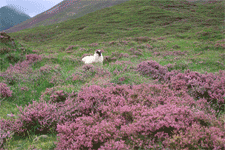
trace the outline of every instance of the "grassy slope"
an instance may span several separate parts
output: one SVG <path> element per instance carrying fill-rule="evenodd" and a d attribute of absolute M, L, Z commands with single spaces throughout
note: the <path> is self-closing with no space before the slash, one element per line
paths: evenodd
<path fill-rule="evenodd" d="M 36 27 L 41 26 L 45 26 L 54 24 L 58 23 L 71 19 L 75 19 L 85 15 L 91 12 L 94 12 L 101 9 L 122 3 L 129 0 L 111 1 L 112 0 L 103 1 L 71 1 L 67 0 L 61 2 L 50 9 L 36 16 L 21 23 L 5 31 L 8 33 L 11 32 L 16 32 L 24 29 Z M 51 12 L 50 14 L 48 13 Z M 59 7 L 59 11 L 58 9 Z"/>
<path fill-rule="evenodd" d="M 111 77 L 104 78 L 104 80 L 95 80 L 94 75 L 89 75 L 82 81 L 65 80 L 73 75 L 73 73 L 82 72 L 82 63 L 79 62 L 83 54 L 87 53 L 92 54 L 95 49 L 104 49 L 104 56 L 111 56 L 113 52 L 133 54 L 128 50 L 133 47 L 139 49 L 143 49 L 142 55 L 132 58 L 120 58 L 119 61 L 132 61 L 128 66 L 134 66 L 144 60 L 155 60 L 162 65 L 170 63 L 175 65 L 175 69 L 179 69 L 182 71 L 188 69 L 202 73 L 206 71 L 211 72 L 218 72 L 220 69 L 225 71 L 225 56 L 223 47 L 215 47 L 216 41 L 223 39 L 224 29 L 223 23 L 224 15 L 224 2 L 203 5 L 196 2 L 194 6 L 184 4 L 179 2 L 153 1 L 145 1 L 147 0 L 137 1 L 133 0 L 114 7 L 103 9 L 74 20 L 71 20 L 50 26 L 33 28 L 10 34 L 21 43 L 25 45 L 27 50 L 24 52 L 30 53 L 31 50 L 36 50 L 40 53 L 45 54 L 42 61 L 36 63 L 32 66 L 33 72 L 27 76 L 35 80 L 23 82 L 19 78 L 19 82 L 9 86 L 13 92 L 13 96 L 7 99 L 1 100 L 0 111 L 0 116 L 5 119 L 7 114 L 11 113 L 15 114 L 19 112 L 15 105 L 26 105 L 33 100 L 39 100 L 41 93 L 48 88 L 56 87 L 56 89 L 62 89 L 69 92 L 74 91 L 79 91 L 82 86 L 93 84 L 102 84 L 102 82 L 112 82 L 122 84 L 118 80 L 121 77 L 125 77 L 123 84 L 137 84 L 149 82 L 154 82 L 132 71 L 126 71 L 118 76 L 112 72 L 116 70 L 123 70 L 125 65 L 113 64 L 109 62 L 105 62 L 103 68 L 113 74 Z M 47 139 L 34 140 L 37 135 L 31 135 L 23 139 L 16 137 L 8 142 L 6 146 L 7 149 L 27 149 L 31 145 L 37 148 L 46 149 L 54 148 L 54 142 L 57 138 L 55 134 L 50 134 Z M 37 71 L 46 64 L 53 65 L 59 64 L 61 68 L 59 72 L 53 70 L 48 74 L 41 74 Z M 172 50 L 188 51 L 187 55 L 181 56 L 172 56 L 154 55 L 153 51 L 163 53 Z M 1 71 L 5 71 L 9 65 L 8 55 L 0 55 L 3 66 Z M 134 37 L 147 36 L 152 38 L 145 42 L 137 42 Z M 70 45 L 79 45 L 68 54 L 65 49 Z M 18 56 L 21 52 L 19 43 L 17 43 L 18 47 L 14 55 L 19 59 L 25 59 Z M 147 43 L 153 46 L 152 52 L 146 50 L 145 46 Z M 128 46 L 118 42 L 124 40 L 129 41 Z M 29 90 L 21 92 L 20 88 L 25 86 Z M 111 46 L 107 43 L 111 41 L 116 41 L 117 43 Z M 90 46 L 91 42 L 100 44 L 95 47 Z M 55 81 L 50 83 L 52 76 L 56 77 Z M 6 45 L 1 44 L 0 47 L 6 47 Z M 158 37 L 166 37 L 162 40 Z M 81 52 L 80 48 L 86 49 Z M 0 81 L 4 81 L 1 77 Z M 174 5 L 174 7 L 167 6 Z"/>
<path fill-rule="evenodd" d="M 75 4 L 70 6 L 63 11 L 50 18 L 45 20 L 38 23 L 31 27 L 37 27 L 43 25 L 45 25 L 44 26 L 53 24 L 58 23 L 71 19 L 75 19 L 83 16 L 89 13 L 94 12 L 97 10 L 103 9 L 103 8 L 118 4 L 125 2 L 125 0 L 122 1 L 92 1 L 90 4 L 90 1 L 81 1 L 81 4 L 78 3 L 76 6 Z M 129 0 L 126 0 L 127 1 Z"/>

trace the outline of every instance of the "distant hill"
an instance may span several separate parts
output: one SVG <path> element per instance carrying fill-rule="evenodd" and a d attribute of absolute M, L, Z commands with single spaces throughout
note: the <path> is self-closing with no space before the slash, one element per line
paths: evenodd
<path fill-rule="evenodd" d="M 26 14 L 11 6 L 5 6 L 0 8 L 0 31 L 8 29 L 16 25 L 22 23 L 20 22 L 26 21 L 26 20 L 31 18 L 30 16 Z"/>
<path fill-rule="evenodd" d="M 96 0 L 88 1 L 68 0 L 63 0 L 63 1 L 56 5 L 50 9 L 31 18 L 5 31 L 6 33 L 15 32 L 25 29 L 30 28 L 49 25 L 62 22 L 67 20 L 70 19 L 75 19 L 83 16 L 87 14 L 104 8 L 113 6 L 124 2 L 129 1 L 130 0 L 110 0 L 98 1 Z"/>

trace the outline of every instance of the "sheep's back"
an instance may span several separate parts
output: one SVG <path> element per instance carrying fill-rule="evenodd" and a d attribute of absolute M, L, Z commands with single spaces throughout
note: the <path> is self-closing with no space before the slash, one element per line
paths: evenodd
<path fill-rule="evenodd" d="M 81 60 L 86 64 L 88 64 L 93 62 L 94 61 L 94 57 L 92 56 L 86 56 Z"/>

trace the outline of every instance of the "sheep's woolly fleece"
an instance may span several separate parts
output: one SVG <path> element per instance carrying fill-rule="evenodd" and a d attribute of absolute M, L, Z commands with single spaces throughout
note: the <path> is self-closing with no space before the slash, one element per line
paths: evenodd
<path fill-rule="evenodd" d="M 85 56 L 82 60 L 85 64 L 89 64 L 97 62 L 99 62 L 103 63 L 103 58 L 102 51 L 100 50 L 96 50 L 93 56 Z"/>

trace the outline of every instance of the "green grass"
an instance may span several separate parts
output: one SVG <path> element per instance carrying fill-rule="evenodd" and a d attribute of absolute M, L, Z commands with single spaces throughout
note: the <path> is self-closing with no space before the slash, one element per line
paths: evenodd
<path fill-rule="evenodd" d="M 141 61 L 148 60 L 156 60 L 160 65 L 175 64 L 175 69 L 179 69 L 183 72 L 188 69 L 202 73 L 209 72 L 218 72 L 220 69 L 225 71 L 225 55 L 223 47 L 215 48 L 216 41 L 223 39 L 224 29 L 223 18 L 224 20 L 224 11 L 219 11 L 219 7 L 224 9 L 224 2 L 220 2 L 213 4 L 207 4 L 195 3 L 195 6 L 187 6 L 179 1 L 170 1 L 132 0 L 113 7 L 102 9 L 79 18 L 48 26 L 42 26 L 24 30 L 8 34 L 17 40 L 17 44 L 16 51 L 0 55 L 1 61 L 1 72 L 3 72 L 12 64 L 25 59 L 25 54 L 32 53 L 32 50 L 37 50 L 37 54 L 44 54 L 42 61 L 37 62 L 32 65 L 32 73 L 28 74 L 30 80 L 23 81 L 21 76 L 18 82 L 12 85 L 7 84 L 13 92 L 12 97 L 6 98 L 0 100 L 0 117 L 6 119 L 9 113 L 17 114 L 18 112 L 16 105 L 23 106 L 27 105 L 34 100 L 38 101 L 47 88 L 54 88 L 58 90 L 62 89 L 68 92 L 77 92 L 85 85 L 97 84 L 101 85 L 107 82 L 119 84 L 137 84 L 153 82 L 146 77 L 141 76 L 131 69 L 123 70 L 125 66 L 135 68 Z M 130 56 L 134 54 L 128 49 L 133 48 L 142 49 L 142 55 L 132 58 L 119 58 L 118 61 L 129 61 L 133 64 L 115 64 L 111 62 L 104 62 L 102 69 L 111 73 L 111 76 L 98 75 L 102 80 L 95 79 L 96 72 L 92 74 L 85 73 L 82 69 L 83 65 L 80 61 L 82 56 L 87 53 L 92 54 L 97 49 L 104 49 L 103 56 L 112 56 L 112 52 L 123 53 L 128 53 Z M 41 139 L 35 142 L 34 141 L 37 135 L 34 134 L 24 138 L 18 137 L 14 137 L 6 143 L 5 149 L 28 149 L 32 144 L 35 148 L 42 149 L 54 149 L 54 143 L 58 137 L 54 134 L 49 134 L 47 139 Z M 155 56 L 154 51 L 164 53 L 172 49 L 180 52 L 187 51 L 187 55 L 181 56 Z M 39 72 L 40 68 L 47 64 L 53 68 L 47 73 L 43 73 Z M 72 74 L 86 75 L 86 78 L 76 80 L 72 80 Z M 138 42 L 134 39 L 141 36 L 148 36 L 150 40 Z M 80 45 L 73 49 L 71 53 L 66 53 L 66 48 L 70 45 Z M 128 45 L 118 44 L 120 40 L 125 40 L 129 41 Z M 147 44 L 153 45 L 153 50 L 149 50 L 144 46 Z M 0 44 L 0 49 L 4 47 L 14 48 L 9 45 Z M 23 47 L 18 42 L 22 43 L 26 49 L 24 52 L 19 48 Z M 92 43 L 97 43 L 100 45 L 93 47 L 88 45 Z M 115 41 L 116 45 L 109 45 L 109 41 Z M 119 74 L 114 74 L 115 69 L 122 72 Z M 27 87 L 28 90 L 22 91 L 20 87 Z M 8 60 L 10 54 L 15 60 Z M 58 64 L 61 69 L 53 69 Z M 175 5 L 173 8 L 167 6 L 168 4 Z M 5 82 L 1 76 L 0 82 Z M 164 36 L 163 40 L 157 39 Z M 80 48 L 86 48 L 81 52 Z M 209 19 L 213 19 L 213 21 L 206 21 Z M 119 80 L 124 77 L 123 81 Z M 56 80 L 52 80 L 54 76 Z M 177 44 L 178 48 L 174 47 Z"/>

